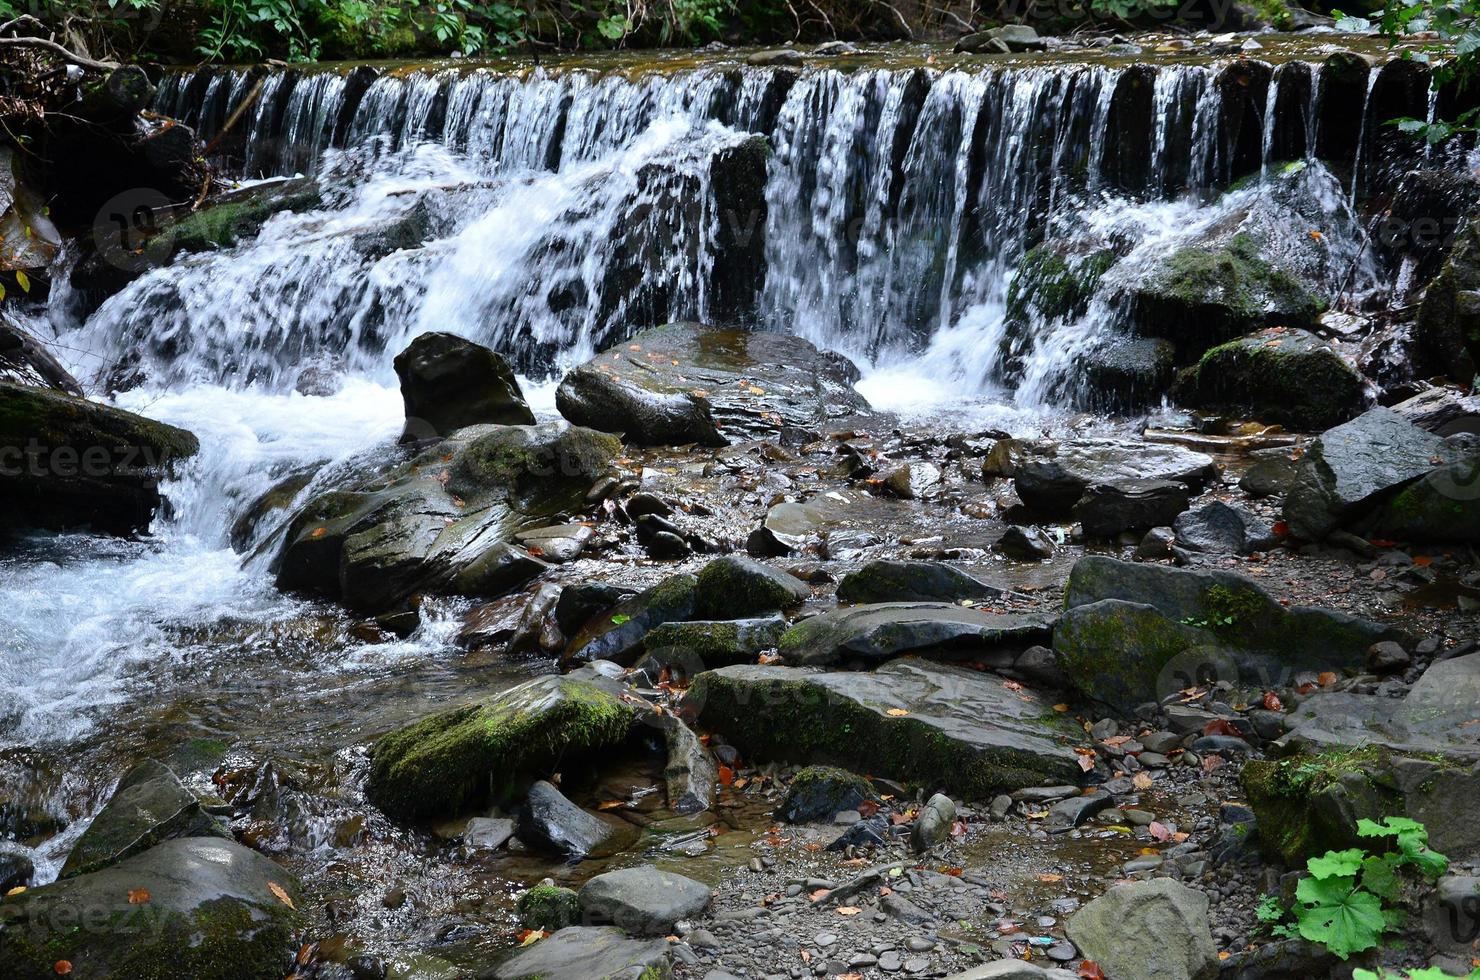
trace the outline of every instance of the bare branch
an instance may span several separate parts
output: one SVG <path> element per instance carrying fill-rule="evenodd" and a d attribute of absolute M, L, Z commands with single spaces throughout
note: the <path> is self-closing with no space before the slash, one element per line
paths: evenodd
<path fill-rule="evenodd" d="M 0 50 L 7 47 L 18 48 L 33 48 L 46 51 L 66 61 L 84 68 L 100 71 L 111 71 L 119 67 L 118 63 L 97 61 L 74 53 L 56 42 L 41 38 L 31 37 L 0 37 Z"/>

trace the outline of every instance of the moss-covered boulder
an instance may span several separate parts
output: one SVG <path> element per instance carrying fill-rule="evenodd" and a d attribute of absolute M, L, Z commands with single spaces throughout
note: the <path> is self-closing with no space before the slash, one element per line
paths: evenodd
<path fill-rule="evenodd" d="M 811 591 L 805 583 L 785 571 L 741 555 L 727 555 L 710 562 L 699 572 L 696 614 L 707 619 L 735 619 L 771 613 L 796 607 L 811 596 Z"/>
<path fill-rule="evenodd" d="M 736 620 L 703 620 L 663 623 L 643 638 L 644 655 L 635 666 L 640 668 L 651 665 L 661 671 L 662 667 L 676 666 L 689 676 L 701 670 L 740 663 L 755 662 L 757 655 L 776 646 L 781 636 L 790 626 L 780 615 Z"/>
<path fill-rule="evenodd" d="M 1195 357 L 1209 347 L 1265 327 L 1278 326 L 1309 328 L 1326 308 L 1327 302 L 1313 292 L 1302 278 L 1273 261 L 1254 235 L 1240 231 L 1224 242 L 1190 244 L 1174 250 L 1151 269 L 1141 271 L 1130 290 L 1131 317 L 1137 333 L 1171 340 L 1184 357 Z"/>
<path fill-rule="evenodd" d="M 907 654 L 932 654 L 946 656 L 963 651 L 977 652 L 1002 648 L 1020 650 L 1046 641 L 1052 624 L 1045 618 L 1036 615 L 998 614 L 950 603 L 930 602 L 889 602 L 844 607 L 804 620 L 791 628 L 778 641 L 778 652 L 785 663 L 795 666 L 821 666 L 850 661 L 876 663 Z"/>
<path fill-rule="evenodd" d="M 985 600 L 1003 597 L 1005 590 L 988 584 L 956 567 L 942 562 L 892 560 L 875 560 L 844 576 L 837 589 L 837 598 L 840 602 L 853 603 L 910 602 L 957 602 L 961 600 Z"/>
<path fill-rule="evenodd" d="M 162 763 L 148 759 L 125 774 L 108 802 L 78 839 L 63 866 L 59 877 L 65 878 L 98 870 L 116 863 L 168 839 L 183 837 L 217 837 L 232 839 L 230 831 L 202 808 L 199 799 Z"/>
<path fill-rule="evenodd" d="M 380 738 L 374 745 L 366 791 L 370 799 L 387 812 L 406 819 L 454 815 L 495 799 L 508 799 L 529 783 L 554 771 L 564 760 L 611 750 L 627 740 L 637 716 L 634 708 L 612 692 L 587 681 L 549 675 L 521 684 L 483 701 L 441 712 Z"/>
<path fill-rule="evenodd" d="M 1295 671 L 1357 670 L 1364 664 L 1367 647 L 1384 640 L 1406 641 L 1402 630 L 1335 611 L 1312 607 L 1285 607 L 1249 577 L 1230 572 L 1184 569 L 1149 563 L 1126 562 L 1104 556 L 1087 556 L 1075 564 L 1066 587 L 1065 611 L 1055 627 L 1053 645 L 1060 666 L 1080 690 L 1123 711 L 1209 679 L 1240 680 L 1270 686 L 1287 683 Z"/>
<path fill-rule="evenodd" d="M 1378 532 L 1384 537 L 1417 542 L 1480 543 L 1480 456 L 1472 456 L 1436 468 L 1380 506 L 1375 525 Z"/>
<path fill-rule="evenodd" d="M 315 179 L 299 177 L 268 181 L 215 197 L 197 211 L 164 214 L 155 237 L 148 246 L 150 250 L 162 249 L 164 254 L 197 252 L 233 246 L 256 235 L 267 221 L 277 214 L 312 210 L 321 204 L 322 197 Z"/>
<path fill-rule="evenodd" d="M 299 898 L 296 880 L 274 862 L 232 841 L 215 838 L 183 838 L 166 841 L 110 867 L 0 900 L 0 972 L 14 980 L 54 980 L 59 973 L 92 978 L 183 980 L 281 980 L 291 969 L 302 921 L 293 906 Z"/>
<path fill-rule="evenodd" d="M 580 922 L 581 915 L 577 894 L 573 889 L 542 884 L 530 888 L 523 892 L 516 901 L 516 911 L 519 923 L 525 929 L 554 932 Z"/>
<path fill-rule="evenodd" d="M 1170 392 L 1175 401 L 1192 407 L 1247 412 L 1260 420 L 1306 430 L 1323 430 L 1359 415 L 1366 401 L 1365 387 L 1359 374 L 1328 344 L 1304 330 L 1274 327 L 1239 338 L 1207 351 L 1197 363 L 1182 374 Z"/>
<path fill-rule="evenodd" d="M 854 809 L 867 801 L 878 799 L 878 794 L 868 780 L 854 773 L 832 766 L 808 766 L 797 773 L 788 787 L 786 795 L 776 811 L 776 818 L 789 823 L 802 823 L 817 820 L 831 820 L 834 815 L 844 810 Z"/>
<path fill-rule="evenodd" d="M 1116 253 L 1108 248 L 1077 250 L 1063 243 L 1046 242 L 1029 249 L 1024 255 L 1007 291 L 1006 319 L 1009 324 L 1025 324 L 1032 319 L 1055 320 L 1082 315 L 1100 280 L 1116 259 Z"/>
<path fill-rule="evenodd" d="M 401 463 L 351 479 L 308 500 L 288 524 L 275 563 L 279 587 L 334 598 L 357 611 L 376 613 L 400 609 L 413 594 L 427 591 L 493 598 L 539 574 L 546 564 L 511 543 L 520 530 L 549 523 L 550 516 L 582 506 L 582 497 L 593 481 L 606 472 L 621 446 L 615 438 L 591 430 L 550 423 L 539 425 L 476 425 L 459 430 L 445 440 L 420 448 Z"/>
<path fill-rule="evenodd" d="M 1457 235 L 1444 266 L 1428 287 L 1414 325 L 1414 334 L 1429 368 L 1448 375 L 1453 381 L 1467 384 L 1473 379 L 1480 364 L 1480 223 L 1471 220 Z"/>
<path fill-rule="evenodd" d="M 641 445 L 699 444 L 719 447 L 734 439 L 772 435 L 785 425 L 813 426 L 831 419 L 870 412 L 866 401 L 851 387 L 859 375 L 856 367 L 839 354 L 819 350 L 802 338 L 783 334 L 723 330 L 697 323 L 675 323 L 643 331 L 566 374 L 557 391 L 557 408 L 573 423 L 623 435 L 628 441 Z"/>
<path fill-rule="evenodd" d="M 1012 691 L 993 675 L 913 658 L 895 660 L 872 672 L 825 672 L 777 666 L 741 665 L 703 673 L 697 677 L 686 698 L 703 728 L 720 733 L 748 759 L 840 766 L 848 770 L 946 790 L 975 801 L 1024 786 L 1076 781 L 1082 773 L 1071 745 L 1083 734 L 1047 701 L 1026 691 Z"/>
<path fill-rule="evenodd" d="M 693 619 L 697 614 L 698 579 L 686 573 L 669 577 L 658 584 L 620 603 L 593 619 L 570 641 L 565 654 L 565 662 L 579 664 L 605 659 L 628 667 L 641 655 L 647 634 L 663 624 Z"/>
<path fill-rule="evenodd" d="M 92 529 L 103 533 L 128 534 L 147 529 L 161 503 L 159 484 L 200 448 L 196 437 L 183 429 L 58 391 L 0 382 L 0 529 Z"/>

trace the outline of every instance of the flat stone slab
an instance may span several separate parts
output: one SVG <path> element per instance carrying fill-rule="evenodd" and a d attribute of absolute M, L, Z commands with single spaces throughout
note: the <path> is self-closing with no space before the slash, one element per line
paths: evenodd
<path fill-rule="evenodd" d="M 707 886 L 684 876 L 646 866 L 611 871 L 594 877 L 579 890 L 578 897 L 582 911 L 590 917 L 587 921 L 610 922 L 634 934 L 667 934 L 677 922 L 701 913 L 709 906 L 712 896 Z"/>
<path fill-rule="evenodd" d="M 571 926 L 516 952 L 492 971 L 493 980 L 668 980 L 671 976 L 668 943 L 662 938 L 644 940 L 630 939 L 617 927 Z"/>
<path fill-rule="evenodd" d="M 864 604 L 835 610 L 800 622 L 781 637 L 777 649 L 784 663 L 794 666 L 821 666 L 848 660 L 878 662 L 909 653 L 943 653 L 989 650 L 1001 646 L 1022 648 L 1048 642 L 1053 622 L 1041 616 L 992 613 L 950 603 L 932 602 L 896 602 Z"/>
<path fill-rule="evenodd" d="M 780 760 L 800 764 L 827 764 L 910 782 L 945 788 L 954 795 L 979 800 L 1026 786 L 1075 782 L 1082 774 L 1072 747 L 1084 735 L 1045 699 L 995 675 L 916 658 L 898 659 L 872 672 L 830 672 L 778 666 L 739 665 L 706 672 L 696 678 L 687 699 L 703 728 L 721 733 L 748 758 Z"/>

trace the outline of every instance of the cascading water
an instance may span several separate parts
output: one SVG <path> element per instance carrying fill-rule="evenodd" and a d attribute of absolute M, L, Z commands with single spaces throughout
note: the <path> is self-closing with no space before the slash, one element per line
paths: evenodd
<path fill-rule="evenodd" d="M 0 668 L 0 775 L 31 805 L 78 821 L 41 851 L 43 879 L 106 791 L 111 762 L 161 724 L 140 705 L 193 684 L 213 693 L 191 714 L 196 735 L 243 739 L 245 727 L 270 740 L 274 703 L 303 704 L 295 685 L 344 688 L 373 657 L 380 706 L 436 688 L 451 621 L 431 615 L 407 642 L 349 647 L 343 615 L 277 594 L 259 560 L 244 562 L 229 546 L 232 521 L 281 477 L 388 445 L 401 421 L 390 357 L 423 330 L 451 330 L 504 351 L 524 375 L 540 380 L 653 322 L 683 318 L 724 320 L 800 334 L 866 364 L 865 392 L 880 407 L 934 407 L 969 396 L 1034 411 L 1072 403 L 1075 356 L 1119 329 L 1115 290 L 1101 289 L 1084 314 L 1010 331 L 1005 319 L 1011 281 L 1025 252 L 1044 241 L 1114 243 L 1129 268 L 1209 228 L 1246 221 L 1262 207 L 1283 206 L 1323 232 L 1329 273 L 1360 284 L 1372 279 L 1349 201 L 1320 159 L 1321 69 L 1303 62 L 1174 65 L 1056 64 L 939 67 L 917 58 L 908 64 L 784 71 L 720 63 L 647 71 L 449 69 L 179 72 L 161 86 L 155 108 L 195 126 L 224 170 L 252 179 L 308 175 L 314 200 L 273 216 L 230 248 L 184 254 L 138 277 L 79 324 L 60 289 L 50 312 L 60 355 L 96 389 L 127 380 L 119 405 L 194 430 L 204 450 L 168 491 L 174 510 L 148 541 L 106 545 L 93 538 L 44 539 L 0 563 L 0 599 L 10 610 Z M 32 767 L 29 755 L 43 745 L 65 765 L 68 751 L 100 753 L 105 763 L 78 785 Z M 1284 203 L 1268 185 L 1293 157 L 1307 162 Z M 337 394 L 306 397 L 306 366 L 337 378 Z M 324 720 L 320 740 L 348 745 L 357 735 Z M 396 681 L 399 658 L 417 662 L 421 685 Z M 1267 179 L 1223 195 L 1230 179 L 1262 170 Z M 549 414 L 548 387 L 533 400 Z M 218 704 L 222 690 L 247 704 Z M 1351 171 L 1352 157 L 1325 162 Z"/>

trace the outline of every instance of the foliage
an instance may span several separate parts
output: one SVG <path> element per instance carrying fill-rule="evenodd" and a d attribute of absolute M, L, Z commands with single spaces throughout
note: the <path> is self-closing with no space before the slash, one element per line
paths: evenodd
<path fill-rule="evenodd" d="M 1336 12 L 1338 29 L 1357 31 L 1376 30 L 1394 42 L 1427 32 L 1437 36 L 1435 40 L 1425 40 L 1414 49 L 1403 52 L 1404 56 L 1433 65 L 1432 84 L 1436 90 L 1452 84 L 1461 90 L 1471 82 L 1480 66 L 1480 0 L 1386 0 L 1376 20 Z M 1402 132 L 1420 136 L 1432 144 L 1441 142 L 1458 133 L 1475 132 L 1480 121 L 1480 106 L 1463 112 L 1453 120 L 1431 122 L 1407 117 L 1388 121 Z"/>
<path fill-rule="evenodd" d="M 1382 970 L 1377 972 L 1361 969 L 1353 970 L 1353 980 L 1457 980 L 1439 968 L 1430 967 L 1412 970 L 1405 970 L 1401 974 Z M 1480 980 L 1480 967 L 1470 972 L 1464 980 Z"/>
<path fill-rule="evenodd" d="M 1266 896 L 1255 911 L 1258 919 L 1273 935 L 1283 938 L 1299 937 L 1320 944 L 1343 960 L 1355 953 L 1376 947 L 1385 932 L 1399 924 L 1401 916 L 1398 905 L 1402 897 L 1402 869 L 1410 868 L 1430 880 L 1437 879 L 1448 867 L 1448 859 L 1428 847 L 1428 832 L 1421 823 L 1404 817 L 1387 817 L 1380 823 L 1365 819 L 1357 821 L 1358 837 L 1389 841 L 1394 849 L 1376 853 L 1360 848 L 1331 851 L 1307 861 L 1307 876 L 1297 884 L 1295 909 L 1287 911 L 1275 896 Z"/>

